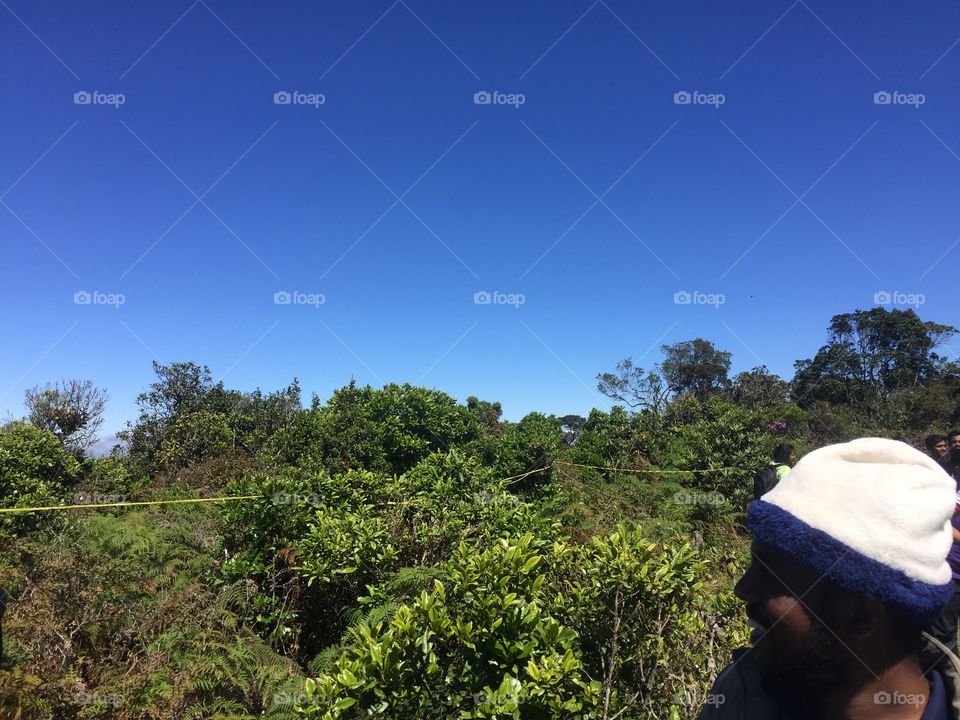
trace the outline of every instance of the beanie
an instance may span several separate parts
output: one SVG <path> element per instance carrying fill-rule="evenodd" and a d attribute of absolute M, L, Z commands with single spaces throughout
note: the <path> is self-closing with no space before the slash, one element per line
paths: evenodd
<path fill-rule="evenodd" d="M 748 507 L 748 525 L 754 537 L 813 569 L 839 586 L 873 597 L 921 623 L 936 615 L 951 596 L 955 587 L 946 557 L 952 544 L 951 519 L 955 505 L 956 483 L 934 460 L 903 442 L 878 438 L 864 438 L 818 449 L 804 456 L 780 483 Z"/>

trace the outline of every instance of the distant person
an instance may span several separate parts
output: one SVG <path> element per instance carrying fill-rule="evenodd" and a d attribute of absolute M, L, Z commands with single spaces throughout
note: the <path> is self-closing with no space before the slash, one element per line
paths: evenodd
<path fill-rule="evenodd" d="M 867 438 L 817 449 L 805 456 L 773 490 L 748 508 L 748 524 L 753 536 L 752 563 L 734 589 L 754 627 L 751 647 L 734 651 L 733 662 L 720 673 L 699 716 L 700 720 L 848 720 L 886 719 L 941 720 L 956 718 L 953 708 L 960 705 L 960 690 L 954 681 L 960 674 L 960 658 L 922 630 L 948 602 L 955 589 L 946 556 L 951 542 L 950 519 L 954 510 L 955 485 L 931 458 L 906 444 L 887 439 Z"/>
<path fill-rule="evenodd" d="M 933 459 L 938 461 L 946 455 L 949 449 L 947 436 L 935 434 L 931 434 L 926 436 L 924 443 L 927 452 Z"/>
<path fill-rule="evenodd" d="M 794 448 L 791 444 L 781 443 L 774 448 L 772 463 L 759 471 L 754 477 L 754 500 L 758 499 L 774 487 L 785 477 L 796 460 Z"/>
<path fill-rule="evenodd" d="M 956 429 L 953 429 L 948 432 L 947 437 L 948 450 L 960 450 L 960 430 Z"/>
<path fill-rule="evenodd" d="M 954 510 L 951 521 L 952 545 L 947 556 L 947 561 L 951 568 L 954 587 L 953 595 L 938 617 L 930 626 L 929 632 L 955 653 L 957 652 L 958 636 L 958 626 L 960 626 L 960 480 L 955 479 L 955 501 Z"/>

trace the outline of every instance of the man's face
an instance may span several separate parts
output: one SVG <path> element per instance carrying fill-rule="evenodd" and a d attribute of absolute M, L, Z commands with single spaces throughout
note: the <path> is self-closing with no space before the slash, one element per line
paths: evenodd
<path fill-rule="evenodd" d="M 940 440 L 934 447 L 938 455 L 942 457 L 945 456 L 948 451 L 948 445 L 946 440 Z M 954 447 L 956 447 L 958 439 L 960 439 L 960 436 L 954 436 L 953 441 Z"/>
<path fill-rule="evenodd" d="M 768 546 L 754 541 L 752 563 L 735 588 L 735 593 L 746 605 L 748 617 L 762 627 L 762 635 L 754 640 L 752 652 L 756 653 L 762 684 L 784 706 L 800 708 L 806 705 L 819 694 L 842 685 L 845 681 L 841 642 L 822 621 L 824 615 L 817 609 L 827 586 L 815 572 Z"/>
<path fill-rule="evenodd" d="M 960 449 L 960 435 L 954 435 L 950 440 L 950 448 L 955 449 Z"/>

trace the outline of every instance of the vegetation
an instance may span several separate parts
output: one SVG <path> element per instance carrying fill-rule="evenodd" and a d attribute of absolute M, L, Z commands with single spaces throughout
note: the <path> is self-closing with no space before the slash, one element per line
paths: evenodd
<path fill-rule="evenodd" d="M 397 718 L 692 718 L 731 649 L 745 642 L 744 614 L 731 589 L 749 554 L 743 519 L 753 475 L 780 441 L 806 449 L 867 434 L 919 439 L 924 433 L 960 423 L 960 367 L 936 351 L 956 329 L 919 319 L 912 311 L 876 309 L 833 317 L 826 344 L 787 381 L 761 367 L 730 377 L 731 355 L 700 338 L 663 347 L 664 361 L 646 371 L 627 359 L 598 376 L 598 388 L 618 403 L 611 410 L 559 417 L 531 413 L 517 422 L 503 421 L 501 404 L 469 397 L 464 404 L 436 389 L 390 384 L 378 389 L 350 384 L 304 407 L 297 381 L 274 393 L 237 391 L 213 382 L 209 369 L 193 363 L 154 364 L 156 379 L 139 398 L 140 416 L 121 434 L 127 450 L 102 459 L 84 456 L 106 395 L 86 381 L 72 381 L 27 392 L 28 419 L 0 427 L 0 508 L 249 495 L 245 500 L 0 514 L 0 584 L 9 594 L 0 677 L 0 718 Z"/>

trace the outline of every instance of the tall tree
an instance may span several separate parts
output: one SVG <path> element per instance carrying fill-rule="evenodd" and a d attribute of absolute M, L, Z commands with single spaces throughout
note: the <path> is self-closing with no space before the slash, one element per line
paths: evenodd
<path fill-rule="evenodd" d="M 30 424 L 53 433 L 70 452 L 81 453 L 97 441 L 97 433 L 103 421 L 103 414 L 108 398 L 106 390 L 95 386 L 92 381 L 70 379 L 43 386 L 35 386 L 25 391 L 25 403 Z"/>
<path fill-rule="evenodd" d="M 616 365 L 616 372 L 597 374 L 598 390 L 615 401 L 626 405 L 632 409 L 657 413 L 663 410 L 668 396 L 668 388 L 657 366 L 648 371 L 641 367 L 633 364 L 632 358 L 627 358 Z"/>
<path fill-rule="evenodd" d="M 730 385 L 728 376 L 731 363 L 731 353 L 719 350 L 710 341 L 700 338 L 662 346 L 665 358 L 661 366 L 661 372 L 671 392 L 675 394 L 690 394 L 702 401 L 706 400 L 709 396 L 725 389 Z"/>
<path fill-rule="evenodd" d="M 786 402 L 790 388 L 789 383 L 770 371 L 764 364 L 749 371 L 742 372 L 735 376 L 730 386 L 730 397 L 736 404 L 746 408 L 757 408 L 777 406 Z"/>
<path fill-rule="evenodd" d="M 952 326 L 921 320 L 913 310 L 890 310 L 879 307 L 833 316 L 828 329 L 828 341 L 812 359 L 800 360 L 795 363 L 796 372 L 792 385 L 792 394 L 796 401 L 805 406 L 817 400 L 835 404 L 857 405 L 887 400 L 894 391 L 914 387 L 924 387 L 939 379 L 948 368 L 948 361 L 934 350 L 958 331 Z"/>

